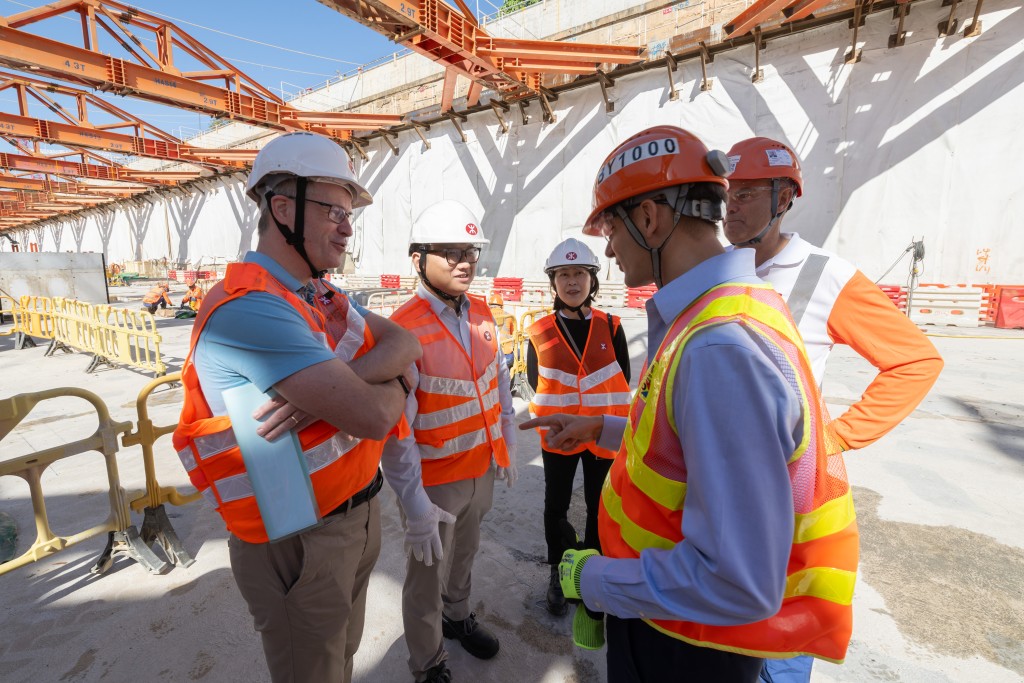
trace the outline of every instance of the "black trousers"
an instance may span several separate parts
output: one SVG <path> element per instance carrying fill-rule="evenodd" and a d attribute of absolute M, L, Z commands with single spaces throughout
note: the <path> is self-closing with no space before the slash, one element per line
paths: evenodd
<path fill-rule="evenodd" d="M 151 314 L 155 314 L 158 308 L 162 309 L 166 309 L 167 307 L 166 301 L 160 300 L 152 304 L 143 304 L 146 308 Z"/>
<path fill-rule="evenodd" d="M 639 619 L 621 619 L 607 614 L 606 619 L 607 666 L 608 683 L 757 683 L 764 660 L 714 649 L 696 646 L 663 634 Z"/>
<path fill-rule="evenodd" d="M 598 512 L 601 490 L 612 463 L 611 459 L 599 458 L 589 451 L 571 455 L 564 455 L 542 450 L 545 480 L 544 525 L 549 564 L 557 565 L 568 545 L 561 531 L 561 521 L 567 518 L 573 491 L 573 484 L 578 464 L 582 460 L 584 477 L 584 496 L 587 508 L 586 523 L 583 541 L 586 548 L 601 549 L 598 534 Z"/>

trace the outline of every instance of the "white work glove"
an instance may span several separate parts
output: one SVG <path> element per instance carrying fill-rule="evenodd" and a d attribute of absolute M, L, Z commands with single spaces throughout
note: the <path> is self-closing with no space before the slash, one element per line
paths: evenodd
<path fill-rule="evenodd" d="M 518 472 L 515 461 L 515 454 L 510 450 L 508 455 L 509 459 L 509 467 L 497 467 L 495 477 L 498 480 L 504 480 L 508 488 L 512 488 L 518 479 Z"/>
<path fill-rule="evenodd" d="M 425 517 L 406 518 L 406 530 L 405 541 L 406 551 L 411 551 L 416 560 L 421 562 L 430 567 L 435 559 L 440 562 L 443 558 L 443 552 L 439 529 L 439 523 L 455 523 L 456 517 L 432 503 Z"/>

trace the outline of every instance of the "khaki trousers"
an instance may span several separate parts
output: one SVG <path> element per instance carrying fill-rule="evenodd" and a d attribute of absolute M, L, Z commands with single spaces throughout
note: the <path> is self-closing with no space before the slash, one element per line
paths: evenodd
<path fill-rule="evenodd" d="M 231 567 L 239 589 L 253 617 L 255 628 L 259 633 L 273 683 L 347 683 L 351 680 L 353 661 L 363 631 L 368 581 L 381 547 L 380 502 L 375 498 L 346 512 L 326 517 L 324 526 L 275 543 L 252 544 L 231 535 L 229 541 Z"/>
<path fill-rule="evenodd" d="M 440 531 L 444 560 L 429 567 L 409 556 L 402 600 L 402 610 L 406 642 L 410 652 L 409 667 L 415 679 L 422 682 L 427 671 L 447 659 L 442 636 L 442 612 L 452 620 L 459 621 L 469 617 L 472 565 L 479 546 L 481 521 L 492 505 L 495 471 L 493 466 L 479 478 L 426 487 L 425 491 L 433 503 L 456 517 L 455 524 L 441 524 Z"/>

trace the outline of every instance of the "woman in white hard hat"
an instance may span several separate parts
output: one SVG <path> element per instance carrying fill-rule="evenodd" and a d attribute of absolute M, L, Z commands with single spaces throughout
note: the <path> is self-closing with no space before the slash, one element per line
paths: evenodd
<path fill-rule="evenodd" d="M 527 350 L 527 374 L 529 384 L 536 392 L 529 405 L 532 417 L 561 413 L 591 415 L 627 415 L 631 396 L 629 390 L 630 362 L 627 341 L 619 320 L 591 306 L 599 288 L 597 276 L 600 266 L 598 258 L 588 246 L 578 239 L 570 238 L 557 245 L 548 258 L 544 268 L 555 294 L 554 313 L 537 321 L 529 328 L 530 344 Z M 567 518 L 577 466 L 582 460 L 587 517 L 583 547 L 599 547 L 597 516 L 600 491 L 615 453 L 591 443 L 585 449 L 572 452 L 551 451 L 542 448 L 545 477 L 544 527 L 551 573 L 547 595 L 547 610 L 556 615 L 564 615 L 568 608 L 558 580 L 557 567 L 565 549 L 576 543 L 576 536 Z"/>

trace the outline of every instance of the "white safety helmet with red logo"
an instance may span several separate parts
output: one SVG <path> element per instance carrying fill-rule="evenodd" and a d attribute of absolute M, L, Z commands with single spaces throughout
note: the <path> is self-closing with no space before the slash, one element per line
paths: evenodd
<path fill-rule="evenodd" d="M 246 186 L 246 194 L 259 204 L 264 193 L 274 185 L 286 176 L 305 178 L 310 182 L 325 182 L 343 186 L 353 195 L 352 208 L 358 208 L 372 204 L 373 199 L 370 193 L 357 181 L 353 165 L 347 154 L 334 140 L 319 134 L 299 131 L 285 134 L 270 141 L 256 156 Z"/>
<path fill-rule="evenodd" d="M 410 240 L 410 245 L 441 244 L 470 244 L 481 246 L 489 244 L 489 240 L 485 238 L 480 222 L 471 210 L 456 200 L 443 200 L 432 205 L 422 212 L 413 224 Z"/>
<path fill-rule="evenodd" d="M 583 242 L 575 238 L 569 238 L 557 245 L 545 261 L 544 272 L 549 275 L 558 268 L 566 266 L 575 266 L 584 268 L 595 272 L 600 270 L 601 264 L 595 253 Z"/>

